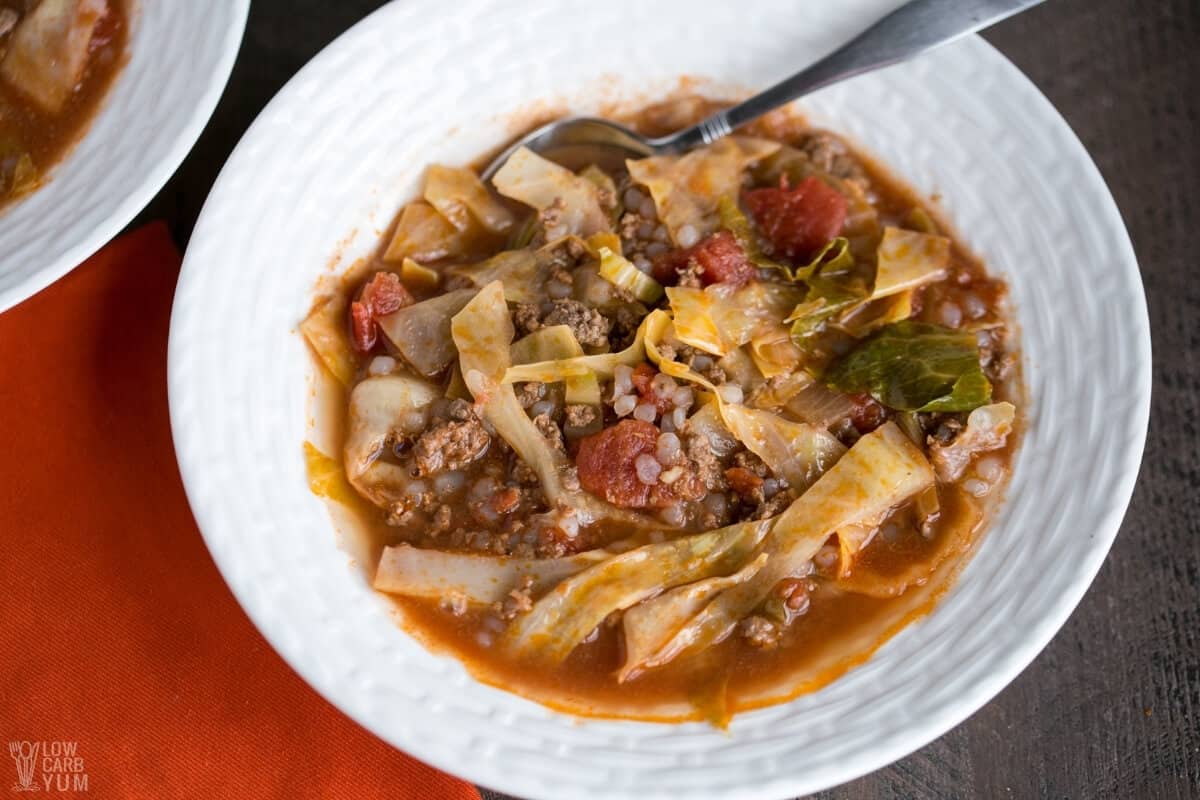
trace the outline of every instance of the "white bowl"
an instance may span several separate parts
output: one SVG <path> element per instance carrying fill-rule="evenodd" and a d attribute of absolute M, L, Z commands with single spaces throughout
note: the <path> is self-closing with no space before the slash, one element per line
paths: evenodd
<path fill-rule="evenodd" d="M 52 172 L 49 182 L 27 197 L 0 211 L 0 312 L 15 305 L 66 274 L 118 233 L 153 197 L 182 162 L 210 118 L 231 71 L 245 25 L 250 0 L 206 0 L 200 3 L 175 0 L 140 0 L 133 4 L 127 61 L 83 139 Z"/>
<path fill-rule="evenodd" d="M 912 63 L 832 87 L 802 104 L 814 121 L 848 134 L 923 192 L 935 193 L 963 236 L 1009 284 L 1023 335 L 1029 422 L 1007 502 L 956 586 L 927 618 L 905 629 L 864 664 L 815 694 L 736 717 L 727 736 L 703 724 L 580 721 L 474 681 L 454 659 L 429 653 L 394 625 L 387 601 L 373 593 L 339 544 L 329 515 L 307 488 L 300 444 L 308 434 L 312 361 L 295 328 L 309 307 L 315 280 L 369 252 L 430 162 L 465 163 L 516 132 L 508 111 L 591 110 L 617 98 L 661 96 L 684 74 L 744 87 L 764 87 L 867 24 L 895 0 L 816 3 L 764 0 L 752 4 L 569 0 L 513 14 L 510 4 L 409 0 L 385 7 L 349 31 L 298 74 L 261 115 L 225 166 L 196 227 L 176 296 L 169 351 L 171 415 L 179 463 L 193 510 L 216 562 L 251 619 L 295 670 L 344 712 L 398 748 L 468 780 L 528 798 L 781 798 L 822 789 L 883 766 L 939 736 L 994 696 L 1043 648 L 1077 604 L 1107 554 L 1130 495 L 1144 444 L 1150 393 L 1150 345 L 1143 289 L 1122 220 L 1097 170 L 1074 135 L 1041 94 L 998 53 L 974 36 Z"/>

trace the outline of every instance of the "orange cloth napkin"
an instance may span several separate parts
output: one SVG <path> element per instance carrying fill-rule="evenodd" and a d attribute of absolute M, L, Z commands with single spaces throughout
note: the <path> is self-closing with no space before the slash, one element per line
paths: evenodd
<path fill-rule="evenodd" d="M 477 790 L 394 750 L 353 723 L 316 694 L 271 650 L 237 605 L 210 559 L 186 503 L 170 439 L 165 372 L 168 318 L 180 261 L 164 224 L 154 224 L 121 238 L 57 284 L 0 317 L 0 645 L 0 742 L 40 742 L 30 781 L 69 797 L 85 774 L 88 796 L 107 798 L 398 798 L 402 800 L 479 800 Z M 0 784 L 5 789 L 19 784 L 18 758 L 0 757 Z"/>

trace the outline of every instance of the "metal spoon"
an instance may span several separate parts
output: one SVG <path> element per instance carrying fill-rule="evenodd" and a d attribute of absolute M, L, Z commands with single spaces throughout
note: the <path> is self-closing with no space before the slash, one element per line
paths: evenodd
<path fill-rule="evenodd" d="M 659 138 L 646 138 L 617 123 L 597 118 L 569 118 L 552 122 L 531 132 L 494 158 L 482 175 L 488 180 L 520 146 L 545 154 L 571 149 L 608 150 L 637 157 L 676 153 L 711 143 L 770 111 L 814 91 L 844 79 L 908 59 L 1003 20 L 1039 3 L 1043 0 L 913 0 L 884 17 L 838 49 L 789 78 L 739 104 L 719 112 L 684 130 Z"/>

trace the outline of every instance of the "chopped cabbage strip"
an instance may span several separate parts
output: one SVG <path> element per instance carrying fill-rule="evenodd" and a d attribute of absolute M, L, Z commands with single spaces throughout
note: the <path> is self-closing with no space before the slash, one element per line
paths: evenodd
<path fill-rule="evenodd" d="M 473 231 L 460 231 L 447 221 L 435 208 L 422 200 L 407 204 L 401 213 L 391 240 L 383 257 L 386 262 L 401 262 L 406 258 L 411 258 L 419 262 L 433 261 L 444 258 L 462 256 L 471 250 L 476 241 Z"/>
<path fill-rule="evenodd" d="M 679 244 L 679 231 L 688 224 L 703 237 L 718 227 L 718 208 L 721 197 L 737 196 L 741 188 L 742 174 L 747 167 L 777 151 L 781 145 L 775 142 L 744 136 L 728 136 L 706 147 L 695 149 L 681 156 L 667 155 L 627 161 L 626 165 L 633 180 L 645 186 L 654 200 L 659 219 L 665 224 L 674 242 Z"/>
<path fill-rule="evenodd" d="M 950 257 L 950 240 L 944 237 L 917 232 L 889 226 L 885 228 L 877 252 L 874 284 L 869 296 L 840 312 L 835 324 L 856 338 L 862 338 L 889 324 L 907 319 L 911 316 L 914 291 L 923 285 L 943 279 L 946 275 Z"/>
<path fill-rule="evenodd" d="M 409 288 L 416 288 L 424 290 L 432 290 L 440 284 L 440 274 L 436 271 L 420 264 L 411 258 L 403 258 L 400 274 L 401 281 Z"/>
<path fill-rule="evenodd" d="M 466 264 L 457 264 L 446 268 L 446 274 L 469 279 L 478 288 L 496 281 L 502 281 L 506 299 L 515 303 L 530 303 L 539 301 L 544 295 L 544 287 L 550 273 L 550 260 L 540 255 L 541 251 L 524 249 L 502 251 L 484 261 Z"/>
<path fill-rule="evenodd" d="M 440 165 L 431 165 L 427 172 L 423 198 L 459 231 L 469 231 L 475 222 L 494 233 L 504 233 L 514 224 L 514 215 L 501 202 L 491 195 L 476 173 L 466 168 L 453 168 Z"/>
<path fill-rule="evenodd" d="M 594 233 L 585 239 L 580 240 L 591 254 L 598 260 L 602 257 L 600 253 L 601 248 L 606 248 L 619 255 L 623 253 L 622 245 L 620 236 L 616 233 L 610 231 Z"/>
<path fill-rule="evenodd" d="M 876 216 L 864 221 L 847 223 L 847 231 L 854 224 L 865 224 L 871 231 L 859 240 L 879 241 L 873 256 L 876 264 L 874 280 L 869 282 L 861 269 L 855 268 L 856 258 L 866 264 L 867 257 L 861 254 L 862 246 L 856 248 L 851 238 L 839 239 L 839 252 L 831 258 L 824 252 L 807 267 L 796 271 L 798 276 L 808 280 L 809 291 L 803 302 L 797 305 L 787 319 L 792 325 L 792 339 L 802 342 L 822 330 L 826 322 L 834 322 L 856 338 L 860 338 L 886 325 L 906 319 L 912 315 L 912 293 L 916 288 L 945 277 L 950 255 L 950 242 L 948 238 L 891 227 L 884 228 L 881 239 L 877 236 L 878 222 Z"/>
<path fill-rule="evenodd" d="M 413 368 L 423 375 L 431 377 L 445 370 L 455 360 L 456 352 L 450 331 L 452 317 L 460 311 L 475 294 L 474 289 L 462 289 L 438 295 L 401 309 L 377 319 L 381 331 L 391 344 Z"/>
<path fill-rule="evenodd" d="M 770 527 L 770 521 L 760 520 L 738 524 L 706 533 L 682 537 L 667 542 L 646 545 L 610 558 L 564 581 L 535 603 L 533 609 L 514 623 L 507 635 L 508 646 L 520 653 L 532 655 L 551 662 L 561 661 L 612 612 L 625 609 L 665 590 L 740 568 L 753 554 Z"/>
<path fill-rule="evenodd" d="M 902 321 L 912 317 L 914 290 L 908 289 L 890 295 L 867 301 L 843 313 L 836 323 L 838 327 L 857 339 L 864 338 L 875 331 L 895 322 Z"/>
<path fill-rule="evenodd" d="M 357 370 L 357 360 L 347 336 L 345 318 L 347 308 L 345 299 L 339 295 L 328 299 L 313 309 L 299 327 L 302 334 L 324 366 L 346 389 L 352 386 Z"/>
<path fill-rule="evenodd" d="M 510 351 L 511 363 L 516 365 L 583 356 L 583 350 L 569 327 L 564 324 L 542 328 L 527 335 L 513 344 Z M 601 401 L 599 384 L 594 371 L 583 374 L 564 377 L 566 402 L 572 404 L 599 405 Z"/>
<path fill-rule="evenodd" d="M 856 307 L 871 296 L 871 283 L 851 255 L 846 239 L 839 239 L 830 245 L 841 243 L 837 253 L 828 259 L 823 253 L 806 270 L 812 270 L 805 277 L 808 289 L 803 302 L 798 304 L 784 321 L 792 324 L 791 335 L 798 343 L 822 331 L 825 323 L 848 309 Z"/>
<path fill-rule="evenodd" d="M 481 262 L 454 265 L 446 268 L 445 273 L 470 280 L 475 286 L 480 287 L 497 280 L 503 281 L 506 300 L 515 303 L 537 303 L 546 297 L 545 288 L 554 266 L 562 261 L 558 252 L 562 248 L 568 248 L 573 241 L 587 247 L 587 243 L 573 236 L 567 236 L 546 244 L 537 250 L 525 249 L 503 251 Z"/>
<path fill-rule="evenodd" d="M 855 260 L 849 245 L 849 240 L 844 237 L 838 237 L 827 243 L 812 259 L 807 265 L 795 268 L 792 272 L 794 279 L 808 281 L 820 273 L 837 274 L 847 271 L 853 267 Z"/>
<path fill-rule="evenodd" d="M 573 357 L 512 366 L 505 372 L 502 383 L 508 384 L 527 381 L 556 382 L 570 377 L 594 374 L 602 378 L 611 378 L 615 367 L 619 365 L 635 366 L 647 359 L 644 345 L 645 335 L 652 318 L 667 317 L 664 311 L 654 311 L 643 320 L 635 336 L 634 342 L 627 348 L 619 352 Z"/>
<path fill-rule="evenodd" d="M 583 356 L 583 349 L 576 339 L 570 327 L 566 325 L 556 325 L 541 328 L 514 342 L 510 348 L 510 362 L 515 365 Z"/>
<path fill-rule="evenodd" d="M 797 371 L 774 377 L 754 390 L 750 396 L 749 403 L 752 407 L 770 410 L 782 408 L 786 403 L 803 389 L 813 383 L 814 379 L 807 373 L 803 371 Z M 802 416 L 801 421 L 812 422 Z"/>
<path fill-rule="evenodd" d="M 930 451 L 930 457 L 941 481 L 952 482 L 962 477 L 970 463 L 981 453 L 1002 448 L 1012 430 L 1016 407 L 1010 402 L 999 402 L 975 408 L 968 416 L 966 428 L 948 445 L 934 445 Z"/>
<path fill-rule="evenodd" d="M 803 491 L 825 472 L 846 452 L 846 448 L 827 431 L 805 423 L 791 421 L 769 411 L 751 408 L 737 404 L 724 404 L 722 411 L 724 422 L 733 435 L 760 458 L 777 475 L 784 477 L 792 489 Z"/>
<path fill-rule="evenodd" d="M 395 464 L 378 459 L 387 438 L 407 412 L 424 408 L 441 394 L 435 387 L 416 377 L 396 374 L 369 378 L 359 383 L 352 392 L 349 400 L 347 437 L 343 450 L 343 460 L 347 479 L 358 493 L 374 504 L 383 507 L 402 499 L 413 479 L 408 471 Z"/>
<path fill-rule="evenodd" d="M 805 353 L 792 341 L 789 329 L 783 325 L 778 325 L 758 335 L 750 341 L 750 355 L 755 365 L 764 378 L 770 379 L 795 374 L 799 369 Z"/>
<path fill-rule="evenodd" d="M 827 371 L 823 378 L 831 387 L 847 393 L 868 392 L 884 406 L 900 411 L 970 411 L 991 401 L 992 386 L 980 365 L 978 344 L 975 333 L 907 320 L 889 325 L 858 344 Z"/>
<path fill-rule="evenodd" d="M 741 387 L 744 392 L 751 392 L 764 383 L 766 379 L 759 371 L 753 358 L 747 353 L 745 348 L 737 348 L 718 360 L 717 364 L 725 373 L 727 383 L 735 383 Z"/>
<path fill-rule="evenodd" d="M 834 531 L 877 518 L 934 482 L 934 473 L 925 458 L 894 424 L 888 423 L 861 438 L 831 469 L 775 519 L 762 547 L 770 557 L 768 563 L 748 580 L 719 594 L 654 652 L 637 661 L 627 660 L 621 671 L 628 674 L 664 664 L 685 653 L 704 649 L 728 637 L 740 620 L 757 608 L 780 580 L 803 571 L 825 541 Z M 649 603 L 667 602 L 662 598 L 656 598 Z"/>
<path fill-rule="evenodd" d="M 918 287 L 945 277 L 950 257 L 950 240 L 946 237 L 916 232 L 890 226 L 885 228 L 877 253 L 877 267 L 872 300 L 885 297 Z"/>
<path fill-rule="evenodd" d="M 714 284 L 704 289 L 689 287 L 667 287 L 666 292 L 671 307 L 676 339 L 713 355 L 724 356 L 758 336 L 771 332 L 778 328 L 804 296 L 804 289 L 792 285 L 770 281 L 755 281 L 736 289 L 724 284 Z"/>
<path fill-rule="evenodd" d="M 671 589 L 652 602 L 638 604 L 627 610 L 623 618 L 623 630 L 627 665 L 637 665 L 659 649 L 689 620 L 699 613 L 710 600 L 724 590 L 749 580 L 767 563 L 769 555 L 762 553 L 732 575 L 708 578 Z M 617 672 L 618 682 L 624 682 L 637 676 L 636 669 L 626 667 Z"/>
<path fill-rule="evenodd" d="M 660 371 L 674 378 L 694 383 L 713 393 L 716 402 L 720 405 L 720 399 L 715 385 L 685 365 L 663 356 L 659 346 L 673 332 L 674 326 L 670 315 L 661 310 L 654 310 L 643 321 L 638 335 L 643 337 L 645 355 Z"/>
<path fill-rule="evenodd" d="M 600 247 L 598 251 L 600 259 L 599 274 L 615 286 L 628 292 L 637 300 L 647 303 L 653 303 L 663 295 L 663 288 L 654 278 L 638 269 L 635 265 L 623 256 L 606 247 Z"/>
<path fill-rule="evenodd" d="M 373 582 L 374 588 L 384 592 L 406 596 L 442 599 L 458 595 L 473 603 L 488 604 L 502 601 L 528 577 L 533 579 L 532 590 L 535 595 L 543 592 L 559 582 L 611 556 L 607 551 L 595 550 L 560 558 L 534 559 L 458 553 L 421 549 L 405 544 L 384 548 Z"/>
<path fill-rule="evenodd" d="M 823 384 L 811 379 L 808 384 L 802 387 L 786 401 L 784 406 L 789 413 L 804 421 L 821 428 L 828 428 L 835 423 L 849 416 L 853 410 L 853 403 L 847 395 L 830 389 Z"/>
<path fill-rule="evenodd" d="M 611 229 L 609 218 L 601 206 L 597 184 L 523 147 L 512 154 L 491 180 L 501 194 L 530 206 L 541 212 L 560 204 L 560 224 L 565 226 L 566 233 L 585 237 L 597 232 Z"/>

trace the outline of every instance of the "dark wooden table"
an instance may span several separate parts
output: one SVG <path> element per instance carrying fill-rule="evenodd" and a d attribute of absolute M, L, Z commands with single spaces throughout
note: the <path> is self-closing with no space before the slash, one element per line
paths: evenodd
<path fill-rule="evenodd" d="M 1152 421 L 1140 479 L 1119 538 L 1100 575 L 1070 620 L 1036 661 L 1008 688 L 965 723 L 897 764 L 824 794 L 820 798 L 1194 798 L 1200 797 L 1200 417 L 1200 269 L 1200 0 L 1052 0 L 987 32 L 986 37 L 1024 70 L 1058 107 L 1097 161 L 1124 215 L 1140 261 L 1150 307 L 1155 373 Z M 322 47 L 380 3 L 376 0 L 254 0 L 245 41 L 228 90 L 195 150 L 138 221 L 165 218 L 183 247 L 219 168 L 249 124 L 280 87 Z"/>

